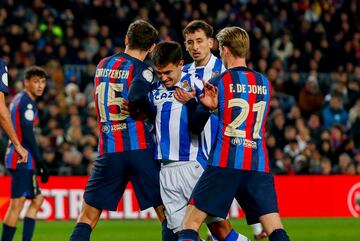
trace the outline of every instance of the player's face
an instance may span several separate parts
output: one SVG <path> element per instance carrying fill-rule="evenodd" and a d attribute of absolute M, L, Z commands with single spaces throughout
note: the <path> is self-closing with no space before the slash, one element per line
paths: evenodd
<path fill-rule="evenodd" d="M 41 96 L 43 93 L 46 86 L 46 78 L 45 78 L 38 76 L 33 76 L 29 79 L 24 81 L 25 85 L 25 88 L 35 97 Z"/>
<path fill-rule="evenodd" d="M 189 33 L 185 35 L 185 43 L 186 49 L 189 53 L 192 58 L 197 64 L 206 65 L 206 62 L 210 56 L 211 52 L 211 49 L 213 45 L 213 41 L 212 38 L 208 38 L 203 30 L 199 29 L 200 30 L 197 30 L 193 33 Z"/>
<path fill-rule="evenodd" d="M 159 67 L 161 66 L 156 66 L 155 69 L 156 73 L 160 79 L 162 83 L 167 89 L 172 87 L 175 86 L 176 83 L 178 83 L 181 77 L 181 71 L 183 64 L 183 60 L 181 60 L 177 65 L 170 63 L 165 66 Z"/>

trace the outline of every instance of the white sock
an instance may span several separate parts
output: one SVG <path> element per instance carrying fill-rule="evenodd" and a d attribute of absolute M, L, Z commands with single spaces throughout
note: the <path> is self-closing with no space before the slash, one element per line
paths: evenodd
<path fill-rule="evenodd" d="M 250 241 L 247 237 L 239 233 L 238 232 L 238 236 L 237 241 Z"/>
<path fill-rule="evenodd" d="M 257 224 L 253 224 L 251 225 L 253 229 L 253 234 L 255 235 L 259 235 L 263 230 L 261 223 L 255 223 Z"/>

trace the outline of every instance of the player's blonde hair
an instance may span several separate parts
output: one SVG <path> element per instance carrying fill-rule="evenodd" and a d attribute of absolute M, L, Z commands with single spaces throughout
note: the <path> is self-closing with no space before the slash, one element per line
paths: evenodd
<path fill-rule="evenodd" d="M 228 47 L 230 51 L 233 55 L 241 58 L 245 58 L 249 51 L 250 47 L 250 41 L 248 33 L 243 29 L 239 27 L 227 27 L 223 29 L 216 35 L 216 37 L 219 42 L 219 46 L 224 46 Z"/>

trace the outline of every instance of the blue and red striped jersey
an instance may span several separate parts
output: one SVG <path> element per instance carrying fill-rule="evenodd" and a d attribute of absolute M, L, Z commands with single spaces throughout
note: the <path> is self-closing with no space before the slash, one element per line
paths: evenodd
<path fill-rule="evenodd" d="M 29 96 L 26 92 L 20 92 L 15 96 L 10 105 L 10 111 L 12 123 L 14 127 L 16 133 L 21 145 L 28 151 L 28 159 L 27 163 L 17 164 L 19 157 L 12 143 L 10 141 L 7 149 L 5 157 L 5 164 L 6 168 L 11 169 L 23 168 L 32 170 L 35 166 L 35 161 L 41 161 L 39 160 L 35 160 L 35 154 L 33 148 L 38 148 L 36 143 L 32 143 L 35 138 L 33 130 L 36 121 L 37 115 L 37 108 L 35 103 Z M 38 150 L 35 151 L 38 153 Z"/>
<path fill-rule="evenodd" d="M 154 78 L 154 72 L 151 67 L 144 62 L 130 56 L 124 53 L 118 53 L 112 56 L 102 59 L 97 67 L 94 81 L 95 83 L 95 101 L 99 132 L 98 145 L 98 150 L 100 155 L 104 153 L 122 152 L 126 151 L 142 149 L 153 148 L 153 141 L 147 128 L 143 121 L 136 121 L 129 116 L 121 114 L 121 105 L 123 101 L 128 99 L 128 94 L 132 81 L 138 79 L 143 79 L 143 81 L 151 82 Z"/>
<path fill-rule="evenodd" d="M 218 87 L 218 96 L 219 104 L 218 109 L 219 121 L 217 139 L 215 143 L 215 147 L 211 151 L 209 159 L 209 165 L 227 168 L 233 168 L 243 170 L 249 170 L 265 172 L 269 172 L 269 160 L 266 145 L 264 138 L 265 128 L 271 96 L 271 85 L 267 78 L 262 74 L 249 69 L 245 67 L 236 67 L 226 71 L 218 77 L 209 81 Z"/>
<path fill-rule="evenodd" d="M 0 91 L 6 94 L 8 93 L 8 78 L 7 67 L 3 61 L 1 59 L 0 62 L 0 78 L 1 76 L 0 83 Z"/>

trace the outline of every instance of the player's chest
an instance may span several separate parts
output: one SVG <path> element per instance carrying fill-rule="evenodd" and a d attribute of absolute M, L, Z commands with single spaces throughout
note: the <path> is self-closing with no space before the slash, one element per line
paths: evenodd
<path fill-rule="evenodd" d="M 182 108 L 183 104 L 176 100 L 175 96 L 174 98 L 175 90 L 158 90 L 154 92 L 153 93 L 153 100 L 154 104 L 158 111 L 164 112 L 171 111 L 175 111 Z"/>

